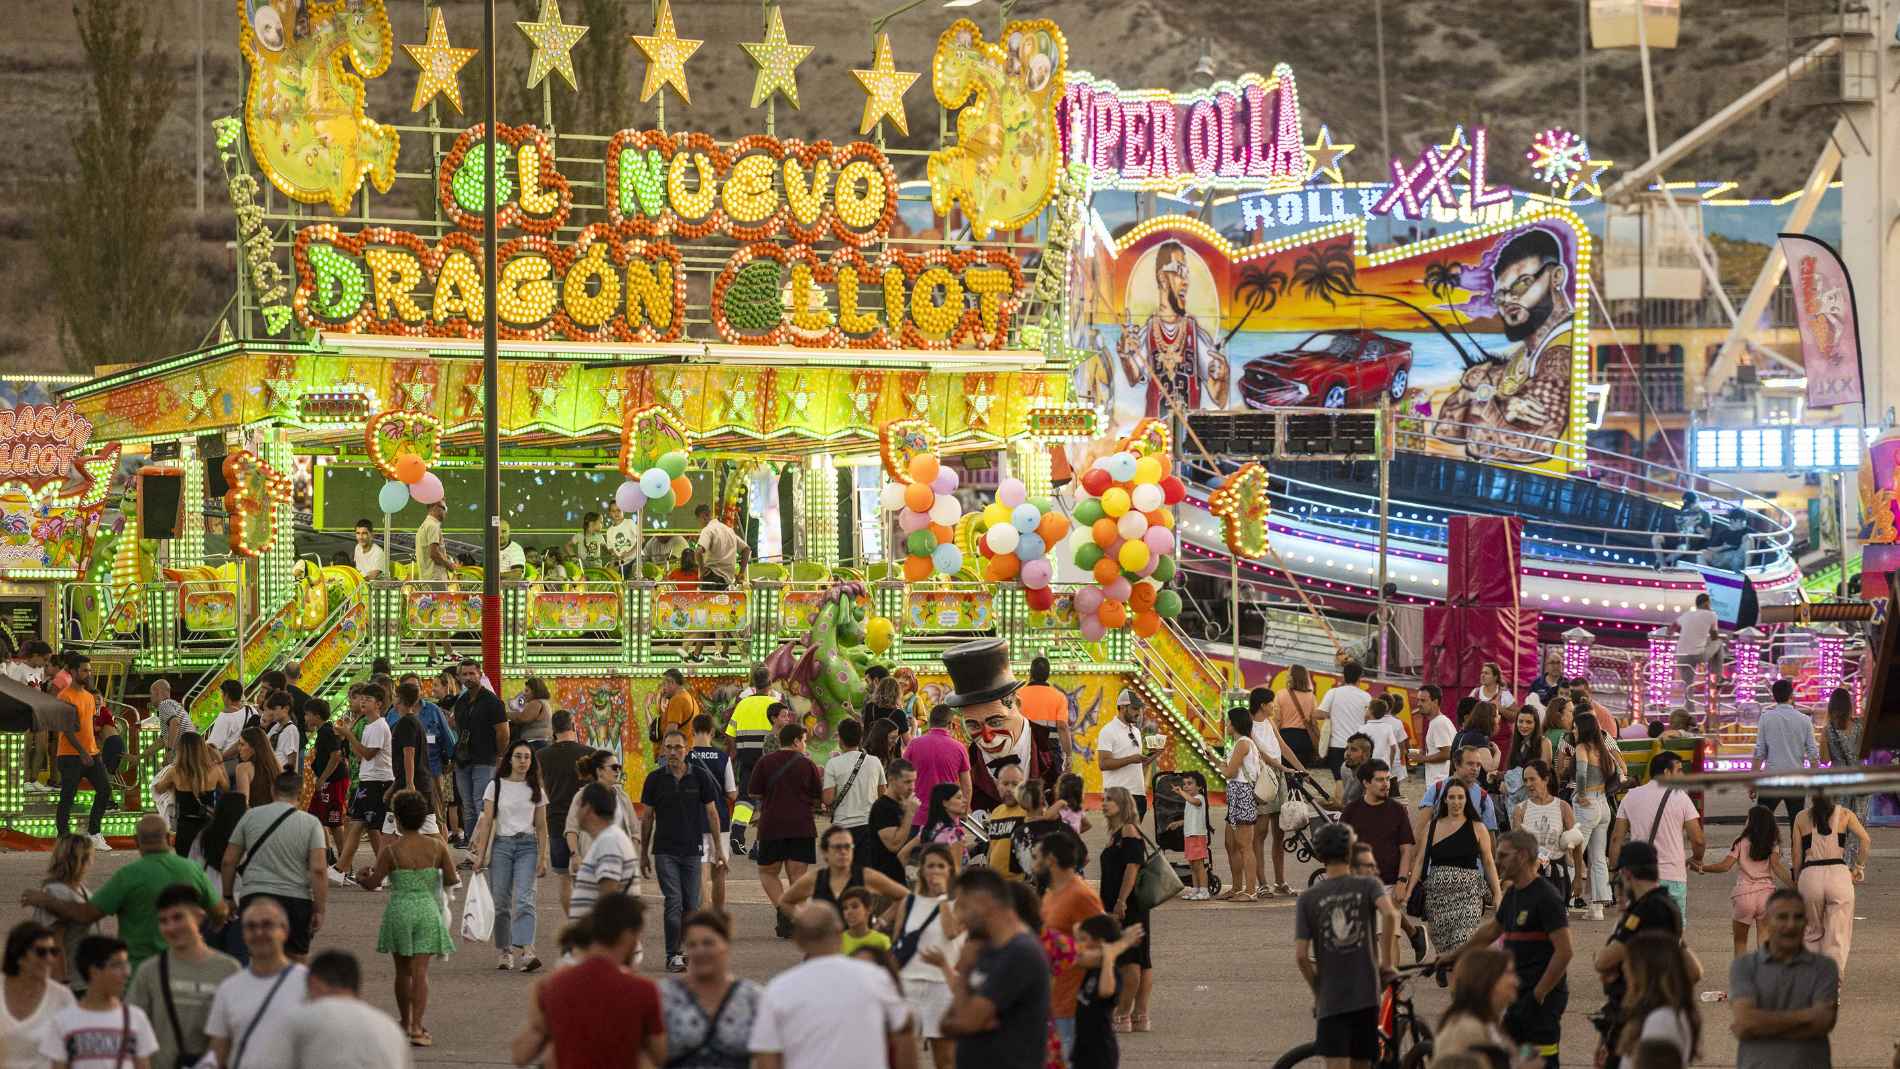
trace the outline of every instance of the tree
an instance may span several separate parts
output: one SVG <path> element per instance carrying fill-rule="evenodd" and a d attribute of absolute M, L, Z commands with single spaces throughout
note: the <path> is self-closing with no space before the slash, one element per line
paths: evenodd
<path fill-rule="evenodd" d="M 1289 276 L 1283 271 L 1260 265 L 1250 265 L 1244 269 L 1235 296 L 1246 302 L 1246 309 L 1221 342 L 1223 349 L 1257 312 L 1272 309 L 1290 286 Z"/>
<path fill-rule="evenodd" d="M 176 97 L 177 79 L 173 65 L 148 28 L 145 5 L 137 0 L 79 0 L 74 7 L 87 76 L 80 119 L 71 133 L 73 170 L 44 184 L 36 234 L 53 287 L 60 346 L 69 363 L 81 371 L 107 360 L 144 360 L 180 351 L 193 343 L 185 315 L 193 274 L 178 267 L 184 230 L 180 174 L 157 152 L 155 141 Z"/>
<path fill-rule="evenodd" d="M 1331 306 L 1343 297 L 1383 300 L 1400 305 L 1412 311 L 1454 347 L 1466 367 L 1477 366 L 1483 359 L 1474 359 L 1467 349 L 1425 309 L 1394 295 L 1361 290 L 1356 285 L 1356 264 L 1349 245 L 1341 242 L 1317 247 L 1309 247 L 1299 255 L 1293 270 L 1292 285 L 1300 287 L 1308 298 L 1320 300 Z"/>
<path fill-rule="evenodd" d="M 1437 260 L 1427 265 L 1422 280 L 1427 290 L 1441 301 L 1444 309 L 1452 313 L 1460 331 L 1471 344 L 1489 359 L 1491 355 L 1469 330 L 1469 321 L 1459 306 L 1451 301 L 1452 295 L 1463 287 L 1463 274 L 1466 269 L 1465 265 L 1457 261 Z"/>

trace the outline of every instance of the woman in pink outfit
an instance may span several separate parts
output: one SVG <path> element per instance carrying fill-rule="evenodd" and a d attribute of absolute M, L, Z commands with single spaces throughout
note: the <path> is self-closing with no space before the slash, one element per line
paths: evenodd
<path fill-rule="evenodd" d="M 1773 810 L 1757 804 L 1748 812 L 1744 829 L 1721 862 L 1701 866 L 1699 872 L 1714 874 L 1738 868 L 1732 893 L 1732 929 L 1735 954 L 1738 958 L 1749 951 L 1751 927 L 1756 930 L 1758 944 L 1766 938 L 1761 928 L 1768 898 L 1778 886 L 1791 886 L 1794 881 L 1783 864 L 1779 850 L 1779 832 Z"/>
<path fill-rule="evenodd" d="M 1844 976 L 1852 939 L 1855 884 L 1865 877 L 1864 859 L 1871 854 L 1871 839 L 1858 817 L 1849 809 L 1838 807 L 1822 793 L 1815 793 L 1808 808 L 1796 817 L 1794 832 L 1796 882 L 1807 908 L 1807 925 L 1804 942 L 1808 950 L 1832 957 Z M 1859 841 L 1859 860 L 1850 867 L 1846 859 L 1846 844 L 1850 834 Z"/>

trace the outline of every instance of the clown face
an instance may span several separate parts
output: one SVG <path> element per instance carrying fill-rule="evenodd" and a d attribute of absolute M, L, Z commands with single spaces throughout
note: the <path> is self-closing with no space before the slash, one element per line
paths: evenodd
<path fill-rule="evenodd" d="M 1016 708 L 1013 701 L 1007 699 L 968 706 L 961 710 L 965 734 L 975 745 L 987 762 L 1011 755 L 1026 756 L 1029 738 L 1027 721 Z"/>

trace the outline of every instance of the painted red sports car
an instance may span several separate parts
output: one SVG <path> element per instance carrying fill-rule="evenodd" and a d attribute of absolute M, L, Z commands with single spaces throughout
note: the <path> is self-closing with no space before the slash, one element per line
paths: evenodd
<path fill-rule="evenodd" d="M 1315 405 L 1331 408 L 1374 407 L 1382 391 L 1396 401 L 1402 398 L 1409 382 L 1412 351 L 1410 344 L 1368 330 L 1319 332 L 1309 336 L 1293 348 L 1257 357 L 1246 363 L 1238 384 L 1246 405 L 1259 409 L 1296 405 Z"/>

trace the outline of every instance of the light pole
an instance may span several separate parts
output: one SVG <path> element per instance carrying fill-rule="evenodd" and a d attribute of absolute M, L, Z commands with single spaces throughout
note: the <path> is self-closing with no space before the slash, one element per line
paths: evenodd
<path fill-rule="evenodd" d="M 484 220 L 483 447 L 484 500 L 483 521 L 482 660 L 484 673 L 498 695 L 502 685 L 501 642 L 502 611 L 500 592 L 499 550 L 500 495 L 497 312 L 497 199 L 496 149 L 497 52 L 495 0 L 483 0 L 484 118 Z"/>

